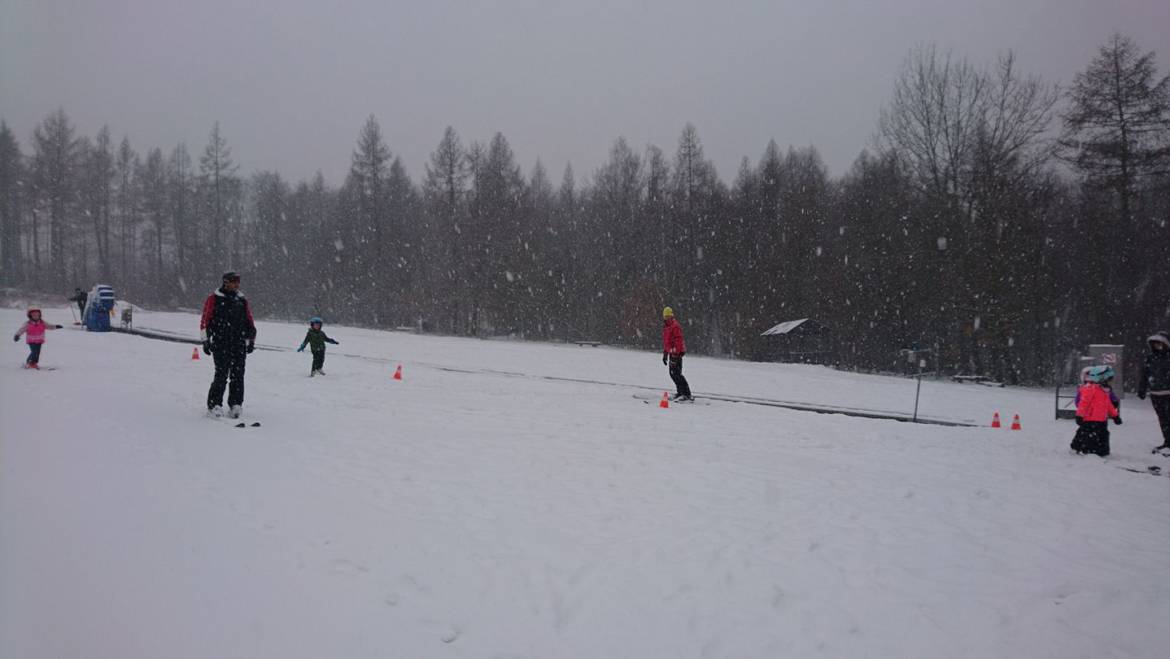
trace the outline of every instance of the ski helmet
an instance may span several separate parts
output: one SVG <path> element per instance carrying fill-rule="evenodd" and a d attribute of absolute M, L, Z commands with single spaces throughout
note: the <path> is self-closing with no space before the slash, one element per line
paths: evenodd
<path fill-rule="evenodd" d="M 673 309 L 668 306 L 663 308 L 662 315 L 663 319 L 672 318 L 674 315 Z"/>
<path fill-rule="evenodd" d="M 1091 367 L 1087 375 L 1087 379 L 1091 382 L 1098 383 L 1102 383 L 1114 378 L 1116 374 L 1112 366 L 1105 365 Z"/>
<path fill-rule="evenodd" d="M 42 314 L 42 310 L 39 308 L 33 307 L 29 308 L 26 314 L 26 317 L 31 320 L 33 313 Z"/>
<path fill-rule="evenodd" d="M 310 317 L 309 323 L 310 325 L 317 324 L 323 324 L 323 320 L 319 317 L 315 316 L 311 318 Z"/>
<path fill-rule="evenodd" d="M 240 276 L 237 272 L 233 271 L 228 271 L 223 274 L 222 280 L 224 283 L 231 282 L 240 282 Z"/>

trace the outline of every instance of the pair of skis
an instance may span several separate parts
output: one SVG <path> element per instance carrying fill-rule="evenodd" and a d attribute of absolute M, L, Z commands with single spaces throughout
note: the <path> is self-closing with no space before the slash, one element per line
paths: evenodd
<path fill-rule="evenodd" d="M 250 428 L 261 427 L 261 423 L 258 421 L 254 421 L 250 423 L 238 419 L 225 416 L 214 416 L 210 414 L 206 417 L 219 422 L 230 424 L 236 428 Z"/>
<path fill-rule="evenodd" d="M 223 418 L 211 417 L 221 422 L 230 424 L 235 428 L 252 428 L 261 427 L 261 423 L 258 421 L 254 421 L 250 423 L 243 421 L 238 421 L 238 419 Z"/>
<path fill-rule="evenodd" d="M 1149 474 L 1157 476 L 1165 475 L 1170 476 L 1170 469 L 1165 469 L 1161 466 L 1157 465 L 1149 465 L 1144 470 L 1136 467 L 1124 466 L 1119 466 L 1121 469 L 1135 473 L 1140 473 Z M 1163 457 L 1170 457 L 1170 447 L 1163 445 L 1151 449 L 1151 454 Z"/>
<path fill-rule="evenodd" d="M 672 398 L 667 398 L 671 404 L 688 405 L 711 405 L 709 400 L 696 399 L 693 395 L 689 400 L 676 400 Z M 658 404 L 662 400 L 662 396 L 658 396 L 643 394 L 633 394 L 633 398 L 640 400 L 646 404 Z"/>
<path fill-rule="evenodd" d="M 1149 466 L 1144 470 L 1139 468 L 1119 465 L 1118 468 L 1129 472 L 1143 474 L 1148 474 L 1156 476 L 1166 475 L 1170 476 L 1170 472 L 1163 470 L 1160 466 L 1154 465 Z"/>

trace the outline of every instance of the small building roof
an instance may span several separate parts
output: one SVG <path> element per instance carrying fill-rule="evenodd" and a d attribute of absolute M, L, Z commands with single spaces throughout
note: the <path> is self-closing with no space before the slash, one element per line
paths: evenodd
<path fill-rule="evenodd" d="M 778 335 L 783 335 L 788 334 L 810 319 L 804 318 L 802 319 L 794 320 L 782 322 L 767 330 L 761 334 L 761 336 Z"/>

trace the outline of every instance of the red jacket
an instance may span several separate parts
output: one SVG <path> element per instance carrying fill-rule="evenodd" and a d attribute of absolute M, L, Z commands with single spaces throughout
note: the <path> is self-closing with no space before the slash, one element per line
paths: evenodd
<path fill-rule="evenodd" d="M 1088 422 L 1104 422 L 1111 418 L 1119 417 L 1119 411 L 1111 400 L 1109 394 L 1100 385 L 1093 383 L 1082 385 L 1079 390 L 1080 400 L 1077 409 L 1077 416 Z"/>
<path fill-rule="evenodd" d="M 675 318 L 671 317 L 664 321 L 663 334 L 663 353 L 673 355 L 685 355 L 686 349 L 681 327 Z"/>

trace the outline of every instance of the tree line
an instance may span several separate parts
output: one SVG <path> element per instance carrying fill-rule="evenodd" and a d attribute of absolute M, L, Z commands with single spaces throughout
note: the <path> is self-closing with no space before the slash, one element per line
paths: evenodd
<path fill-rule="evenodd" d="M 79 136 L 64 110 L 54 111 L 34 130 L 27 154 L 7 124 L 0 120 L 0 269 L 5 285 L 57 292 L 101 280 L 143 306 L 194 307 L 223 270 L 241 270 L 258 314 L 295 320 L 318 314 L 332 322 L 476 336 L 510 335 L 541 340 L 590 340 L 644 347 L 658 343 L 658 310 L 670 303 L 684 322 L 691 352 L 761 360 L 775 347 L 761 332 L 780 321 L 811 317 L 830 329 L 824 360 L 844 368 L 891 370 L 901 348 L 933 349 L 938 368 L 1025 383 L 1049 382 L 1070 351 L 1090 342 L 1123 342 L 1134 358 L 1148 332 L 1170 324 L 1170 78 L 1158 76 L 1153 56 L 1122 35 L 1114 35 L 1066 90 L 1021 72 L 1011 53 L 985 66 L 926 45 L 909 51 L 876 128 L 873 143 L 841 178 L 830 177 L 815 147 L 783 148 L 769 140 L 756 159 L 744 158 L 730 185 L 718 175 L 694 126 L 684 126 L 672 155 L 653 145 L 637 148 L 618 137 L 601 167 L 579 180 L 570 164 L 555 181 L 539 160 L 525 173 L 503 135 L 467 143 L 447 127 L 417 183 L 386 143 L 373 115 L 360 129 L 347 178 L 337 188 L 320 175 L 294 184 L 272 170 L 242 176 L 217 122 L 197 157 L 184 145 L 138 153 L 127 136 L 116 143 L 106 127 L 93 137 Z"/>

